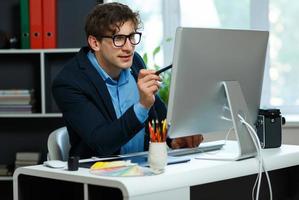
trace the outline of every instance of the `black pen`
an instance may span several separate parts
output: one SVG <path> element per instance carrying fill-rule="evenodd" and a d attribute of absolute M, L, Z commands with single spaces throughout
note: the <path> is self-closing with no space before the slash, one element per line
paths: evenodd
<path fill-rule="evenodd" d="M 158 75 L 163 72 L 171 68 L 172 68 L 172 64 L 159 70 L 154 73 L 157 75 Z"/>

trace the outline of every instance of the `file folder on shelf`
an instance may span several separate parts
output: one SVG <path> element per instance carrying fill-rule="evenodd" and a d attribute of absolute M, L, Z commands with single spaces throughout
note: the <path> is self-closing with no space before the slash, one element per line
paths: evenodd
<path fill-rule="evenodd" d="M 56 48 L 56 5 L 56 0 L 44 0 L 43 3 L 43 27 L 43 48 Z"/>
<path fill-rule="evenodd" d="M 29 0 L 29 10 L 30 16 L 29 14 L 30 26 L 30 45 L 32 49 L 34 49 L 43 48 L 42 33 L 42 0 Z"/>
<path fill-rule="evenodd" d="M 21 33 L 21 48 L 24 49 L 29 49 L 30 47 L 29 29 L 29 0 L 20 0 L 20 11 Z"/>

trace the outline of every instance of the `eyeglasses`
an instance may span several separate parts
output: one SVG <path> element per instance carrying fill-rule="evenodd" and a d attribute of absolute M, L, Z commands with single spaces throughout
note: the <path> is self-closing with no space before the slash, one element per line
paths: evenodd
<path fill-rule="evenodd" d="M 141 39 L 141 37 L 142 33 L 138 32 L 133 32 L 135 33 L 132 33 L 128 35 L 118 34 L 120 35 L 106 36 L 99 36 L 102 38 L 111 38 L 113 42 L 113 44 L 117 47 L 123 47 L 125 44 L 127 40 L 127 37 L 132 45 L 136 45 L 140 43 Z"/>

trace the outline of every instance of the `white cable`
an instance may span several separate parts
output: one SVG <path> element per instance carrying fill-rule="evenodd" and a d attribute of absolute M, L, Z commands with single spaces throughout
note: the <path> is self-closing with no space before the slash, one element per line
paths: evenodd
<path fill-rule="evenodd" d="M 238 114 L 238 116 L 240 119 L 241 123 L 245 124 L 249 132 L 255 146 L 257 150 L 258 155 L 259 167 L 259 172 L 253 188 L 252 198 L 254 198 L 254 191 L 257 185 L 256 200 L 258 200 L 262 176 L 262 171 L 264 170 L 267 180 L 268 183 L 270 200 L 272 200 L 272 190 L 270 178 L 266 169 L 265 164 L 262 157 L 261 152 L 261 145 L 258 137 L 255 130 L 254 129 L 248 122 L 246 122 L 242 116 Z"/>
<path fill-rule="evenodd" d="M 218 149 L 220 150 L 213 151 L 209 151 L 205 152 L 204 150 L 200 152 L 203 154 L 214 155 L 215 155 L 219 153 L 222 149 Z M 231 132 L 234 128 L 235 127 L 231 127 L 227 132 L 224 140 L 223 146 L 225 146 L 227 142 L 229 136 Z"/>
<path fill-rule="evenodd" d="M 262 176 L 262 171 L 263 169 L 261 159 L 262 161 L 261 150 L 260 145 L 254 136 L 255 132 L 253 128 L 253 131 L 252 128 L 249 123 L 248 124 L 240 114 L 239 117 L 240 118 L 242 123 L 246 125 L 246 127 L 249 132 L 254 144 L 258 154 L 257 156 L 259 163 L 259 169 L 256 183 L 255 184 L 252 191 L 252 196 L 254 200 L 254 193 L 255 189 L 257 190 L 256 193 L 256 200 L 258 200 L 259 196 L 260 189 Z"/>
<path fill-rule="evenodd" d="M 270 194 L 270 199 L 272 200 L 272 191 L 271 182 L 267 171 L 265 165 L 264 161 L 260 152 L 260 159 L 261 169 L 260 169 L 261 171 L 264 170 L 268 183 Z M 256 132 L 249 123 L 246 122 L 247 127 L 251 130 L 251 133 L 255 140 L 253 141 L 256 142 L 261 152 L 261 145 L 258 137 L 257 136 Z M 261 180 L 261 177 L 260 178 Z"/>
<path fill-rule="evenodd" d="M 270 196 L 270 200 L 272 200 L 273 196 L 272 198 L 272 190 L 270 178 L 267 170 L 266 169 L 264 161 L 260 153 L 261 158 L 260 156 L 260 158 L 261 170 L 260 168 L 261 172 L 261 175 L 260 180 L 262 177 L 262 171 L 264 171 L 266 176 L 269 188 Z M 258 137 L 257 136 L 256 131 L 248 124 L 249 125 L 251 130 L 255 132 L 252 132 L 252 133 L 256 140 L 261 150 L 261 145 Z"/>
<path fill-rule="evenodd" d="M 229 136 L 231 132 L 234 128 L 235 127 L 231 127 L 228 131 L 226 135 L 224 144 L 226 144 L 226 140 L 227 141 Z"/>
<path fill-rule="evenodd" d="M 257 189 L 256 194 L 256 200 L 258 200 L 259 196 L 260 187 L 261 183 L 262 173 L 262 164 L 261 159 L 262 159 L 260 150 L 261 150 L 260 146 L 257 143 L 256 138 L 252 135 L 252 131 L 254 131 L 250 128 L 252 128 L 244 119 L 243 117 L 239 115 L 239 117 L 241 121 L 241 123 L 245 124 L 247 129 L 249 132 L 252 139 L 257 150 L 258 155 L 257 156 L 259 163 L 259 169 L 257 178 L 252 191 L 252 197 L 254 200 L 254 193 L 255 189 Z"/>
<path fill-rule="evenodd" d="M 257 183 L 260 177 L 260 173 L 258 173 L 257 177 L 254 184 L 252 191 L 252 200 L 254 200 L 254 192 L 257 185 Z"/>

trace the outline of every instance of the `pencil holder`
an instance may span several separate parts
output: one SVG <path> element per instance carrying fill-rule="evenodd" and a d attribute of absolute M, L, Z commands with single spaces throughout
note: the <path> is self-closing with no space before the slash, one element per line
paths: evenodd
<path fill-rule="evenodd" d="M 166 164 L 167 164 L 167 147 L 166 142 L 151 142 L 149 145 L 148 162 L 150 167 L 154 173 L 158 174 L 164 172 Z"/>

